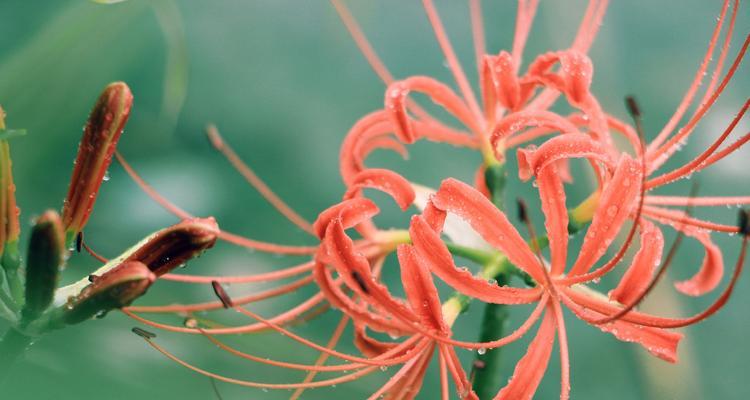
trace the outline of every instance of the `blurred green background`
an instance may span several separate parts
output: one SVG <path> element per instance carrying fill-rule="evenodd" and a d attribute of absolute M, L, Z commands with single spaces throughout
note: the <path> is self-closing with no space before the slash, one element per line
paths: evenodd
<path fill-rule="evenodd" d="M 202 128 L 213 121 L 241 156 L 287 201 L 309 219 L 341 197 L 343 186 L 338 174 L 338 146 L 350 126 L 361 116 L 382 106 L 384 87 L 365 62 L 327 1 L 166 0 L 132 1 L 106 6 L 82 0 L 50 1 L 3 0 L 0 4 L 0 102 L 6 111 L 8 128 L 27 128 L 28 136 L 12 140 L 12 154 L 24 229 L 44 209 L 61 207 L 82 126 L 98 93 L 109 81 L 126 80 L 135 94 L 134 110 L 119 148 L 139 172 L 162 193 L 196 215 L 215 215 L 224 228 L 258 239 L 298 244 L 315 242 L 278 215 L 208 146 Z M 687 336 L 680 348 L 681 363 L 675 366 L 651 359 L 639 346 L 621 343 L 567 314 L 571 351 L 573 399 L 750 399 L 747 375 L 750 286 L 744 278 L 727 308 L 706 323 L 683 330 Z M 136 323 L 119 313 L 49 335 L 36 343 L 0 391 L 2 399 L 216 399 L 208 379 L 179 367 L 151 349 L 129 331 Z M 613 1 L 591 53 L 595 66 L 594 90 L 605 108 L 625 119 L 621 98 L 634 93 L 640 100 L 647 130 L 653 135 L 666 122 L 696 70 L 720 8 L 719 1 Z M 418 1 L 350 2 L 354 13 L 395 77 L 424 74 L 453 83 Z M 141 193 L 119 166 L 114 163 L 86 231 L 86 240 L 104 255 L 114 256 L 151 231 L 177 221 Z M 415 181 L 435 185 L 446 175 L 469 181 L 480 158 L 475 153 L 421 142 L 412 148 L 409 163 L 389 154 L 376 154 L 371 164 L 393 166 Z M 304 374 L 238 361 L 212 347 L 205 339 L 159 332 L 159 343 L 205 368 L 238 378 L 276 382 L 300 381 Z M 527 56 L 567 47 L 583 12 L 584 1 L 543 1 L 531 35 Z M 238 274 L 269 270 L 300 261 L 254 253 L 221 243 L 185 271 L 200 274 Z M 673 164 L 689 159 L 716 137 L 750 92 L 746 65 Z M 748 194 L 747 148 L 700 176 L 702 193 L 719 195 Z M 467 6 L 461 1 L 438 1 L 438 7 L 467 72 L 475 79 Z M 257 334 L 230 339 L 248 352 L 311 363 L 315 354 L 276 334 Z M 510 45 L 516 6 L 513 1 L 491 1 L 484 5 L 488 48 L 494 53 Z M 213 299 L 210 287 L 161 282 L 138 305 Z M 365 398 L 387 379 L 383 373 L 340 387 L 308 391 L 303 399 Z M 681 298 L 665 284 L 648 303 L 665 314 L 684 315 L 699 310 L 707 301 Z M 703 250 L 688 239 L 671 274 L 676 278 L 689 277 L 699 265 Z M 223 399 L 288 398 L 290 392 L 270 392 L 219 384 Z M 331 311 L 312 323 L 293 329 L 324 343 L 337 319 Z M 555 398 L 559 391 L 558 356 L 554 355 L 536 398 Z M 288 297 L 252 306 L 254 310 L 268 316 L 311 295 L 310 287 Z M 475 305 L 454 329 L 458 337 L 475 340 L 481 307 Z M 87 274 L 97 264 L 83 255 L 72 258 L 66 277 L 71 280 Z M 505 350 L 507 375 L 532 335 Z M 730 266 L 738 252 L 738 238 L 718 237 Z M 436 398 L 438 378 L 433 365 L 420 398 Z M 732 224 L 736 211 L 722 208 L 698 213 Z M 509 191 L 531 199 L 536 191 L 513 178 Z M 382 224 L 404 226 L 407 220 L 388 206 Z M 748 13 L 742 9 L 736 28 L 738 42 L 750 29 Z M 230 294 L 249 293 L 265 287 L 261 285 L 230 286 Z M 673 193 L 686 193 L 688 182 L 671 187 Z M 513 311 L 515 326 L 527 311 Z M 571 202 L 585 196 L 586 184 L 580 193 L 571 194 Z M 386 279 L 396 283 L 397 274 L 391 270 Z M 461 351 L 467 365 L 473 354 Z M 748 132 L 746 120 L 737 132 Z"/>

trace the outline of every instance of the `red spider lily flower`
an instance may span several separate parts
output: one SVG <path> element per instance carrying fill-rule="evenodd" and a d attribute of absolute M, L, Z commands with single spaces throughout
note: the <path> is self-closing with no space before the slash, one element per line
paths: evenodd
<path fill-rule="evenodd" d="M 340 0 L 331 0 L 358 46 L 375 71 L 388 86 L 385 97 L 385 108 L 360 120 L 350 132 L 342 149 L 341 168 L 345 183 L 356 172 L 369 152 L 378 147 L 389 148 L 405 154 L 405 148 L 388 136 L 393 132 L 398 140 L 407 143 L 423 138 L 469 147 L 480 147 L 485 159 L 485 166 L 494 164 L 503 159 L 504 149 L 519 144 L 543 134 L 550 127 L 540 123 L 541 133 L 533 133 L 510 143 L 499 142 L 493 134 L 504 124 L 504 120 L 519 112 L 526 112 L 526 118 L 545 116 L 560 92 L 565 93 L 572 105 L 584 111 L 585 115 L 592 115 L 599 128 L 606 128 L 605 118 L 595 99 L 587 92 L 591 81 L 591 63 L 585 55 L 593 41 L 606 9 L 607 1 L 590 1 L 576 36 L 569 50 L 542 55 L 531 63 L 526 74 L 519 77 L 518 70 L 522 61 L 524 48 L 538 5 L 538 1 L 519 1 L 512 52 L 501 51 L 498 55 L 486 55 L 481 8 L 478 0 L 470 2 L 477 70 L 479 74 L 482 100 L 482 108 L 458 60 L 437 12 L 431 0 L 423 0 L 425 11 L 460 93 L 430 77 L 416 76 L 396 81 L 374 51 L 351 14 Z M 430 115 L 408 97 L 411 92 L 422 93 L 447 111 L 472 133 L 467 135 L 446 125 Z M 561 66 L 559 73 L 550 71 L 558 62 Z M 599 129 L 598 134 L 604 136 L 609 135 L 607 129 Z M 567 119 L 559 116 L 554 121 Z M 537 93 L 539 86 L 545 89 Z"/>
<path fill-rule="evenodd" d="M 561 360 L 563 368 L 562 398 L 568 398 L 568 360 L 565 330 L 559 303 L 565 303 L 577 315 L 588 322 L 592 318 L 582 310 L 591 309 L 590 304 L 609 303 L 581 285 L 572 285 L 565 282 L 566 277 L 579 275 L 589 269 L 600 258 L 622 226 L 617 220 L 627 216 L 634 206 L 639 192 L 637 163 L 625 155 L 617 164 L 602 194 L 607 206 L 619 204 L 614 210 L 605 206 L 599 207 L 571 272 L 566 275 L 563 271 L 567 257 L 567 210 L 564 206 L 565 198 L 561 180 L 552 162 L 540 171 L 539 185 L 550 245 L 551 265 L 549 271 L 503 213 L 480 193 L 469 186 L 453 179 L 445 180 L 431 202 L 432 213 L 441 214 L 452 213 L 467 221 L 486 241 L 506 255 L 507 259 L 535 279 L 538 287 L 525 289 L 501 286 L 473 276 L 470 272 L 457 268 L 448 249 L 439 237 L 443 222 L 430 222 L 422 216 L 415 216 L 410 227 L 411 238 L 421 261 L 434 273 L 459 292 L 489 303 L 508 304 L 539 302 L 547 311 L 537 334 L 526 355 L 518 364 L 514 376 L 506 387 L 498 394 L 499 398 L 531 398 L 546 368 L 556 333 L 560 334 Z M 626 321 L 615 321 L 597 326 L 604 331 L 611 333 L 621 340 L 639 343 L 654 355 L 671 362 L 676 361 L 676 346 L 683 335 Z M 634 180 L 631 185 L 625 185 L 626 180 Z M 644 260 L 653 264 L 654 259 Z"/>
<path fill-rule="evenodd" d="M 84 129 L 84 133 L 79 145 L 78 153 L 70 183 L 68 193 L 63 206 L 63 221 L 69 241 L 77 235 L 86 224 L 93 208 L 100 187 L 109 166 L 118 141 L 130 114 L 133 98 L 132 94 L 128 86 L 122 82 L 116 82 L 106 86 L 93 108 Z"/>

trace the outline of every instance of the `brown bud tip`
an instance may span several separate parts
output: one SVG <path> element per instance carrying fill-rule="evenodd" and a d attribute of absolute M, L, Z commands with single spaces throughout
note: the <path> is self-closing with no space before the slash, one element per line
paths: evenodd
<path fill-rule="evenodd" d="M 212 286 L 215 294 L 220 300 L 224 308 L 232 308 L 233 306 L 232 300 L 220 283 L 217 281 L 212 281 Z"/>
<path fill-rule="evenodd" d="M 100 316 L 113 309 L 121 308 L 128 305 L 133 301 L 144 294 L 151 284 L 156 280 L 155 276 L 144 263 L 130 261 L 126 261 L 98 277 L 81 291 L 77 296 L 70 298 L 66 304 L 63 319 L 65 323 L 70 324 L 78 323 L 96 316 Z"/>
<path fill-rule="evenodd" d="M 738 216 L 738 226 L 740 234 L 746 236 L 750 236 L 750 210 L 740 209 Z"/>
<path fill-rule="evenodd" d="M 30 236 L 27 258 L 24 315 L 28 318 L 32 318 L 40 314 L 52 303 L 55 291 L 59 280 L 60 270 L 64 262 L 65 252 L 64 234 L 60 217 L 56 211 L 48 210 L 37 219 Z"/>
<path fill-rule="evenodd" d="M 85 125 L 67 195 L 63 208 L 63 222 L 70 239 L 85 226 L 92 210 L 100 187 L 111 162 L 118 141 L 130 114 L 133 98 L 132 94 L 128 86 L 122 82 L 115 82 L 106 87 L 95 104 Z"/>
<path fill-rule="evenodd" d="M 633 118 L 637 118 L 641 117 L 640 107 L 639 106 L 636 100 L 633 96 L 626 96 L 625 101 L 628 112 Z"/>
<path fill-rule="evenodd" d="M 130 261 L 138 261 L 146 265 L 155 275 L 160 276 L 185 263 L 190 259 L 198 255 L 215 244 L 219 230 L 217 223 L 213 218 L 196 218 L 184 221 L 155 233 L 142 242 L 138 246 L 125 260 Z"/>

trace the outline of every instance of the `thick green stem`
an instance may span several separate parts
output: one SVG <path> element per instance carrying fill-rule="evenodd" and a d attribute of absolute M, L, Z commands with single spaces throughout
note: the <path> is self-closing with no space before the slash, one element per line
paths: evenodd
<path fill-rule="evenodd" d="M 472 368 L 473 385 L 477 395 L 481 399 L 491 399 L 502 385 L 502 377 L 500 372 L 501 366 L 501 359 L 502 347 L 491 349 L 479 349 Z M 503 335 L 504 329 L 509 315 L 509 311 L 506 305 L 486 303 L 480 330 L 479 341 L 484 342 L 495 340 Z M 503 285 L 508 283 L 505 273 L 497 276 L 498 284 Z"/>
<path fill-rule="evenodd" d="M 17 360 L 18 361 L 33 342 L 33 338 L 19 332 L 13 328 L 9 328 L 0 342 L 0 384 L 4 381 L 12 370 Z"/>

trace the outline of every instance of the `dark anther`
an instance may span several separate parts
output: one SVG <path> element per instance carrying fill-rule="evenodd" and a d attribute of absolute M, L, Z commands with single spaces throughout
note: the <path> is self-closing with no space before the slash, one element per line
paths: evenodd
<path fill-rule="evenodd" d="M 83 232 L 81 231 L 79 231 L 76 237 L 76 245 L 75 243 L 76 248 L 76 252 L 80 253 L 82 249 L 83 239 Z"/>
<path fill-rule="evenodd" d="M 355 280 L 362 291 L 367 294 L 369 293 L 366 283 L 363 278 L 358 272 L 354 271 L 353 270 L 352 275 L 353 279 Z"/>
<path fill-rule="evenodd" d="M 745 236 L 750 236 L 750 210 L 740 209 L 738 217 L 738 223 L 739 233 Z"/>
<path fill-rule="evenodd" d="M 88 275 L 88 281 L 92 283 L 98 278 L 98 276 L 91 274 L 92 275 Z"/>
<path fill-rule="evenodd" d="M 528 220 L 528 216 L 527 209 L 525 202 L 521 198 L 517 198 L 516 200 L 517 206 L 517 211 L 518 219 L 521 221 L 525 222 Z"/>
<path fill-rule="evenodd" d="M 153 333 L 137 327 L 132 327 L 132 332 L 141 337 L 147 340 L 151 339 L 156 338 L 156 334 Z"/>
<path fill-rule="evenodd" d="M 212 281 L 212 285 L 214 292 L 221 302 L 224 308 L 233 308 L 232 300 L 218 281 Z"/>
<path fill-rule="evenodd" d="M 486 367 L 486 363 L 484 361 L 480 360 L 474 360 L 472 364 L 473 369 L 480 370 L 484 369 Z"/>
<path fill-rule="evenodd" d="M 633 96 L 626 96 L 625 99 L 626 106 L 629 113 L 633 118 L 637 118 L 641 117 L 640 107 L 639 106 L 637 102 Z"/>

